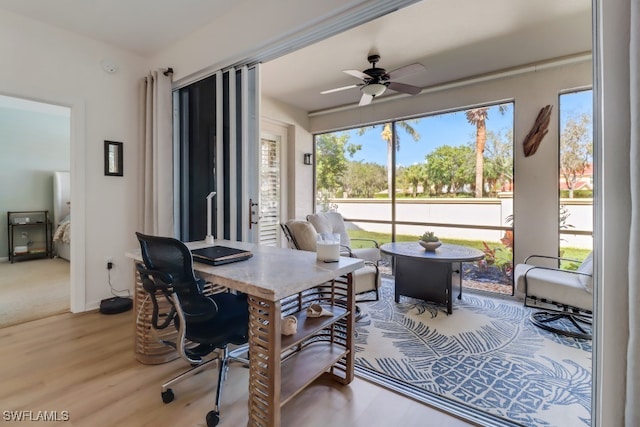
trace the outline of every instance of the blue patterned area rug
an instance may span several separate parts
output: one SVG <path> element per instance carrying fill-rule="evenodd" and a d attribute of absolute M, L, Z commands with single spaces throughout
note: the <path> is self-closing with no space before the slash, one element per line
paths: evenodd
<path fill-rule="evenodd" d="M 380 301 L 358 304 L 364 315 L 356 324 L 356 365 L 376 372 L 384 376 L 407 383 L 419 389 L 524 426 L 591 426 L 591 341 L 559 336 L 536 327 L 529 322 L 529 310 L 520 301 L 465 291 L 461 300 L 454 299 L 453 313 L 448 316 L 441 306 L 402 296 L 399 304 L 394 302 L 393 280 L 385 278 L 381 288 Z"/>

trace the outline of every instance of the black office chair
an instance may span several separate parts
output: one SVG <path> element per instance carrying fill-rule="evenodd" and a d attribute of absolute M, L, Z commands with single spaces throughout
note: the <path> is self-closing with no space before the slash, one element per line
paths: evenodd
<path fill-rule="evenodd" d="M 144 263 L 136 265 L 144 288 L 147 292 L 153 305 L 152 327 L 159 330 L 167 328 L 173 323 L 178 332 L 176 342 L 162 340 L 163 344 L 168 345 L 176 349 L 182 358 L 190 364 L 192 368 L 162 385 L 162 401 L 169 404 L 174 398 L 172 385 L 209 367 L 212 362 L 218 361 L 219 374 L 214 409 L 206 415 L 207 427 L 218 425 L 222 386 L 228 370 L 229 357 L 228 344 L 242 345 L 248 342 L 248 308 L 245 295 L 238 295 L 226 292 L 208 296 L 203 293 L 205 281 L 195 276 L 191 252 L 184 243 L 176 239 L 165 237 L 157 237 L 136 233 L 140 244 Z M 169 304 L 168 313 L 160 311 L 158 298 L 165 298 Z M 207 359 L 204 357 L 219 349 L 217 358 Z"/>

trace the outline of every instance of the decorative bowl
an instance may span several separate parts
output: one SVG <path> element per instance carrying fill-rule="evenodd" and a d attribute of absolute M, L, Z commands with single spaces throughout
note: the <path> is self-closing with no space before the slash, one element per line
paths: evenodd
<path fill-rule="evenodd" d="M 439 241 L 433 242 L 428 242 L 421 240 L 417 241 L 425 250 L 429 251 L 433 251 L 439 247 L 443 244 Z"/>

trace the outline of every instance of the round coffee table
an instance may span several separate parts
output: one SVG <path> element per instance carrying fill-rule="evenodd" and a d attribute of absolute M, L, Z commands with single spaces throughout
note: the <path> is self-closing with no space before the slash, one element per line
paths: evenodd
<path fill-rule="evenodd" d="M 459 264 L 460 289 L 458 299 L 462 298 L 462 263 L 484 259 L 485 255 L 482 251 L 464 246 L 444 243 L 438 248 L 432 251 L 426 250 L 417 242 L 395 242 L 383 244 L 380 248 L 381 252 L 390 255 L 394 258 L 395 294 L 395 301 L 399 302 L 400 295 L 407 296 L 446 305 L 448 314 L 452 314 L 452 283 L 453 263 Z"/>

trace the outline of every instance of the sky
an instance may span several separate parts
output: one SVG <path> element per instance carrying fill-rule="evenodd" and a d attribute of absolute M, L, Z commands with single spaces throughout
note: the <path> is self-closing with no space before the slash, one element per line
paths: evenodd
<path fill-rule="evenodd" d="M 411 126 L 416 130 L 420 137 L 417 142 L 398 126 L 398 131 L 400 139 L 400 150 L 396 152 L 396 165 L 408 166 L 412 164 L 424 162 L 425 156 L 436 148 L 443 145 L 459 146 L 474 143 L 476 128 L 467 122 L 464 111 L 429 116 L 410 121 Z M 350 135 L 349 142 L 363 146 L 350 160 L 386 164 L 387 155 L 386 144 L 381 138 L 382 124 L 369 129 L 362 136 L 358 135 L 358 129 L 347 131 Z M 591 115 L 592 111 L 592 90 L 560 95 L 560 102 L 561 124 L 568 116 L 575 115 L 585 112 Z M 505 134 L 513 127 L 514 103 L 503 104 L 508 108 L 501 114 L 497 105 L 490 107 L 486 123 L 488 131 Z"/>

